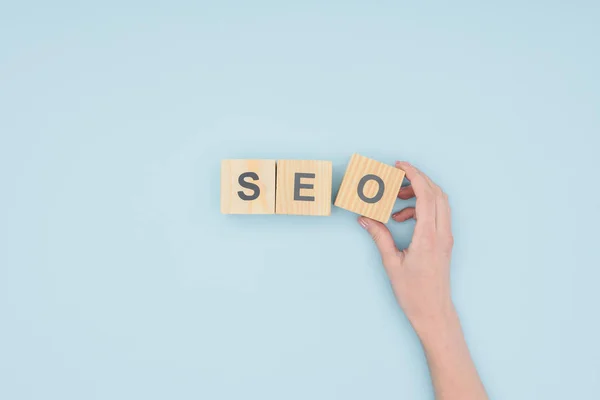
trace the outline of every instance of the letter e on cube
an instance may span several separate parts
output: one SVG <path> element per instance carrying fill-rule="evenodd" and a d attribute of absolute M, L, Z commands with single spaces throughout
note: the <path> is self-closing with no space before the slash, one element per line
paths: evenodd
<path fill-rule="evenodd" d="M 332 174 L 332 163 L 328 161 L 304 160 L 277 160 L 276 214 L 312 215 L 317 216 L 329 216 L 331 212 Z"/>

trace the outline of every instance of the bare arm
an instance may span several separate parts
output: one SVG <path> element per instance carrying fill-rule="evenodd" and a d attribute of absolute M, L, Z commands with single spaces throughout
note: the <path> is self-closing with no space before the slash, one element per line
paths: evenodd
<path fill-rule="evenodd" d="M 454 310 L 449 310 L 437 321 L 432 323 L 426 328 L 421 329 L 418 334 L 425 351 L 437 399 L 458 399 L 472 400 L 488 399 L 487 395 L 476 370 L 463 335 L 458 318 Z"/>
<path fill-rule="evenodd" d="M 361 216 L 358 221 L 371 235 L 381 254 L 382 260 L 397 299 L 420 339 L 426 354 L 437 400 L 484 400 L 488 398 L 471 357 L 451 298 L 450 287 L 450 264 L 453 241 L 449 203 L 446 194 L 423 173 L 409 163 L 399 162 L 396 166 L 404 170 L 412 185 L 400 189 L 399 197 L 405 199 L 416 197 L 416 208 L 409 207 L 393 215 L 393 220 L 400 222 L 413 218 L 417 220 L 412 241 L 408 249 L 398 250 L 390 233 L 385 224 Z"/>

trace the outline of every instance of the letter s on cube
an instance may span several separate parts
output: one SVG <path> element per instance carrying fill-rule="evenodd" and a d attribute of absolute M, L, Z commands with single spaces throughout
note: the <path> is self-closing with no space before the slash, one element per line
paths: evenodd
<path fill-rule="evenodd" d="M 239 159 L 233 160 L 221 160 L 221 212 L 224 214 L 275 214 L 275 206 L 276 164 L 275 160 Z"/>
<path fill-rule="evenodd" d="M 395 201 L 405 175 L 404 171 L 358 154 L 353 154 L 344 176 L 335 201 L 336 206 L 384 223 L 388 222 Z"/>

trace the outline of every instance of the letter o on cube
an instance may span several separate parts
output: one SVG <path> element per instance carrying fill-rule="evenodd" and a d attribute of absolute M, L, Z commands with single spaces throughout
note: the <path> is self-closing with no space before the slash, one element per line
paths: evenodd
<path fill-rule="evenodd" d="M 391 166 L 354 153 L 351 159 L 344 176 L 335 201 L 336 206 L 373 219 L 384 223 L 388 222 L 395 201 L 405 175 L 404 171 Z"/>

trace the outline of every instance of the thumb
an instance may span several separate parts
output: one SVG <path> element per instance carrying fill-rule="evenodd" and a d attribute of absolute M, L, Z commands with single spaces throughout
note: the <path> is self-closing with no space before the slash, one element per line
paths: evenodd
<path fill-rule="evenodd" d="M 358 221 L 361 226 L 369 232 L 379 251 L 383 261 L 397 255 L 398 251 L 392 236 L 387 227 L 382 223 L 363 216 L 358 218 Z"/>

